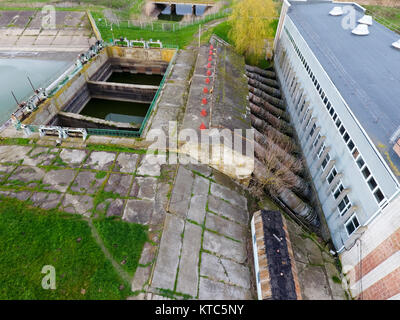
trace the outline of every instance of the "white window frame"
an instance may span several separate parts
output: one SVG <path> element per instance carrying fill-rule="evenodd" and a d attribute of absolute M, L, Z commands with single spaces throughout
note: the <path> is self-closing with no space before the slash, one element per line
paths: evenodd
<path fill-rule="evenodd" d="M 346 232 L 349 237 L 356 231 L 358 230 L 361 225 L 359 220 L 355 212 L 346 222 L 344 225 Z M 357 226 L 354 230 L 351 234 L 348 233 L 347 226 L 348 224 L 353 223 L 353 219 L 356 218 L 358 223 L 358 228 Z"/>
<path fill-rule="evenodd" d="M 335 166 L 333 166 L 333 167 L 329 173 L 326 178 L 326 180 L 328 183 L 329 186 L 337 175 L 338 173 L 338 172 Z M 334 170 L 337 172 L 335 173 L 337 174 L 333 175 L 332 181 L 330 182 L 329 183 L 328 178 L 332 175 Z"/>

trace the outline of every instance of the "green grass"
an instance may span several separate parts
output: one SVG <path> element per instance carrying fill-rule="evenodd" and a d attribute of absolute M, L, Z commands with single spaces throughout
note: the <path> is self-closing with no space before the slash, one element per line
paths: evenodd
<path fill-rule="evenodd" d="M 88 144 L 87 147 L 88 150 L 95 151 L 99 151 L 118 152 L 125 152 L 141 154 L 145 154 L 147 151 L 148 150 L 142 149 L 135 149 L 127 147 L 122 147 L 114 145 L 104 145 L 92 144 Z"/>
<path fill-rule="evenodd" d="M 130 294 L 130 285 L 124 282 L 113 268 L 112 264 L 105 257 L 102 251 L 92 236 L 91 230 L 87 222 L 78 215 L 63 214 L 55 211 L 47 211 L 31 207 L 25 203 L 17 200 L 2 198 L 0 204 L 0 299 L 124 299 Z M 51 265 L 55 267 L 56 273 L 56 290 L 44 290 L 40 284 L 44 276 L 41 272 L 44 265 Z M 114 231 L 116 239 L 120 239 L 122 235 L 130 239 L 126 228 L 112 223 L 111 228 L 103 227 Z M 141 247 L 136 248 L 136 244 L 129 241 L 130 245 L 137 255 Z M 121 291 L 120 285 L 125 286 Z M 81 294 L 84 288 L 85 293 Z"/>
<path fill-rule="evenodd" d="M 134 275 L 139 261 L 144 244 L 148 240 L 147 233 L 147 227 L 137 224 L 129 223 L 110 218 L 94 221 L 94 224 L 104 243 L 107 248 L 117 262 L 120 263 L 124 261 L 121 265 L 130 275 Z"/>
<path fill-rule="evenodd" d="M 0 138 L 0 146 L 1 144 L 8 145 L 27 145 L 31 144 L 31 140 L 26 138 Z"/>
<path fill-rule="evenodd" d="M 189 44 L 193 41 L 193 36 L 199 29 L 198 25 L 192 25 L 184 28 L 178 31 L 173 32 L 165 31 L 158 31 L 144 30 L 139 28 L 131 27 L 119 27 L 113 24 L 113 31 L 111 31 L 110 27 L 98 26 L 98 28 L 101 34 L 103 39 L 108 42 L 113 38 L 118 39 L 116 38 L 125 37 L 131 40 L 141 39 L 146 40 L 152 39 L 155 40 L 159 40 L 165 44 L 178 46 L 179 48 L 183 48 Z"/>
<path fill-rule="evenodd" d="M 368 14 L 372 14 L 376 20 L 381 23 L 385 25 L 390 28 L 390 26 L 386 24 L 392 24 L 397 25 L 397 29 L 400 30 L 400 8 L 394 8 L 390 7 L 378 6 L 364 5 L 364 7 L 368 10 Z M 379 18 L 383 18 L 384 20 L 379 19 Z"/>

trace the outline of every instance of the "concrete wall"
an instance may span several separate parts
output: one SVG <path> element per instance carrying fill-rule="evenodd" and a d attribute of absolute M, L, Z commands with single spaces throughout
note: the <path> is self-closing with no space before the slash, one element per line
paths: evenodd
<path fill-rule="evenodd" d="M 315 122 L 320 134 L 325 140 L 325 146 L 330 148 L 329 154 L 332 161 L 328 166 L 335 166 L 338 173 L 342 174 L 341 180 L 352 203 L 352 210 L 354 210 L 361 225 L 365 224 L 377 211 L 381 210 L 348 148 L 335 125 L 310 77 L 292 44 L 285 30 L 283 30 L 278 41 L 275 63 L 276 70 L 282 84 L 282 91 L 287 100 L 288 109 L 301 142 L 302 147 L 330 230 L 334 244 L 339 251 L 344 246 L 353 243 L 357 235 L 348 236 L 344 226 L 345 222 L 350 218 L 351 211 L 341 216 L 336 208 L 338 204 L 331 193 L 329 184 L 326 179 L 327 172 L 322 170 L 321 162 L 316 153 L 316 148 L 311 146 L 317 136 L 310 137 L 308 134 L 311 126 L 304 129 L 307 120 L 303 120 L 304 113 L 299 114 L 296 109 L 303 92 L 303 97 L 309 103 L 310 111 L 308 115 Z M 288 16 L 287 15 L 284 25 L 290 33 L 296 44 L 325 93 L 365 161 L 382 191 L 388 200 L 397 190 L 397 183 L 379 157 L 377 152 L 369 142 L 362 130 L 351 115 L 345 102 L 328 76 L 325 72 Z M 295 84 L 290 88 L 293 79 Z"/>
<path fill-rule="evenodd" d="M 73 113 L 64 112 L 60 112 L 52 121 L 52 125 L 54 125 L 66 127 L 87 128 L 114 129 L 113 130 L 117 129 L 130 130 L 139 129 L 141 124 L 134 125 L 127 123 L 122 123 L 110 121 L 105 120 Z"/>
<path fill-rule="evenodd" d="M 27 117 L 23 122 L 24 124 L 43 125 L 48 124 L 56 115 L 59 111 L 64 110 L 71 112 L 80 112 L 82 108 L 88 101 L 87 91 L 87 82 L 93 78 L 109 77 L 111 65 L 110 60 L 114 65 L 118 65 L 118 61 L 122 64 L 122 68 L 141 65 L 135 68 L 137 72 L 159 73 L 164 72 L 175 51 L 172 49 L 154 49 L 132 48 L 108 47 L 98 55 L 92 59 L 89 63 L 85 64 L 81 70 L 50 98 L 45 101 L 38 109 Z M 140 100 L 142 103 L 144 98 L 146 103 L 151 102 L 150 95 L 155 93 L 154 89 L 146 89 Z M 140 69 L 144 65 L 144 70 Z M 78 106 L 82 103 L 81 107 Z"/>
<path fill-rule="evenodd" d="M 151 103 L 158 88 L 157 86 L 138 85 L 113 83 L 99 82 L 90 81 L 87 84 L 91 97 L 95 98 L 135 102 L 146 103 L 150 104 Z"/>
<path fill-rule="evenodd" d="M 341 259 L 344 270 L 350 283 L 350 289 L 353 296 L 357 298 L 366 300 L 373 299 L 395 299 L 400 300 L 400 196 L 397 196 L 369 226 L 362 234 L 358 241 L 355 245 L 341 253 Z"/>

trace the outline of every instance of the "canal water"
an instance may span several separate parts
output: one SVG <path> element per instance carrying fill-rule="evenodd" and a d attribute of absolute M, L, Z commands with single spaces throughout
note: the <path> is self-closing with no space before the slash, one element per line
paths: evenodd
<path fill-rule="evenodd" d="M 113 72 L 111 76 L 107 79 L 107 82 L 109 82 L 124 83 L 129 84 L 150 85 L 159 86 L 163 77 L 162 75 L 152 75 L 140 74 L 136 74 L 125 72 Z"/>
<path fill-rule="evenodd" d="M 86 105 L 80 113 L 82 115 L 89 116 L 106 120 L 126 123 L 130 123 L 141 124 L 146 114 L 150 104 L 120 101 L 102 99 L 92 98 Z"/>
<path fill-rule="evenodd" d="M 171 15 L 171 8 L 168 4 L 165 8 L 160 14 L 158 17 L 159 20 L 180 21 L 183 17 L 185 15 L 191 15 L 192 13 L 192 5 L 178 4 L 176 6 L 176 15 Z M 196 8 L 196 13 L 195 11 L 196 16 L 202 16 L 206 10 L 206 6 L 197 5 Z"/>
<path fill-rule="evenodd" d="M 2 55 L 0 58 L 0 125 L 7 121 L 16 109 L 17 105 L 11 93 L 12 90 L 19 102 L 26 100 L 33 92 L 32 88 L 27 78 L 28 75 L 35 87 L 46 87 L 67 69 L 72 64 L 73 60 L 39 59 L 35 57 L 19 57 Z"/>

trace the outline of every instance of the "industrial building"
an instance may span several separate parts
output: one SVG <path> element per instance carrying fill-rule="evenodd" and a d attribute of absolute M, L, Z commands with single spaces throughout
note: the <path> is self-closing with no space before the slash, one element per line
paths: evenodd
<path fill-rule="evenodd" d="M 323 1 L 284 1 L 275 41 L 275 67 L 293 124 L 295 128 L 336 249 L 342 261 L 343 269 L 349 279 L 352 296 L 361 299 L 400 299 L 400 294 L 400 139 L 400 115 L 399 111 L 400 97 L 400 51 L 397 46 L 400 36 L 366 15 L 364 8 L 354 3 Z"/>

